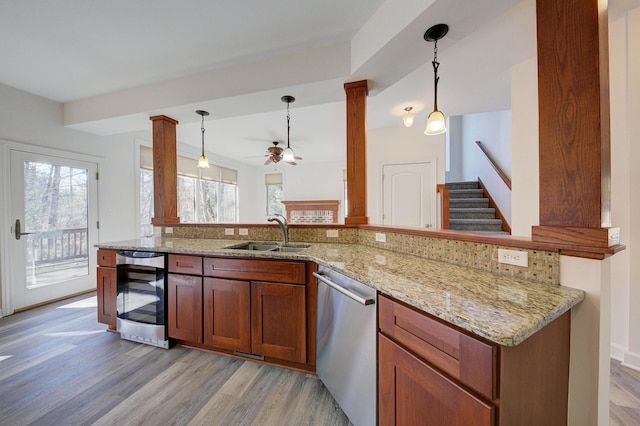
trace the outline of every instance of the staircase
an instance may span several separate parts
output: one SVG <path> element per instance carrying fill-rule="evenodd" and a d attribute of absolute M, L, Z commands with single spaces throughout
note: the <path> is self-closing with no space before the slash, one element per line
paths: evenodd
<path fill-rule="evenodd" d="M 449 191 L 449 227 L 453 230 L 496 232 L 503 232 L 503 227 L 502 220 L 496 217 L 496 209 L 489 207 L 489 199 L 484 196 L 484 190 L 480 188 L 477 181 L 471 181 L 469 182 L 452 182 L 446 183 L 446 187 Z"/>

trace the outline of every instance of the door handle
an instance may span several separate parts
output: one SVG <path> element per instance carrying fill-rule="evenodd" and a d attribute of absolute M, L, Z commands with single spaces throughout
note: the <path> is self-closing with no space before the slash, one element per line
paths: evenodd
<path fill-rule="evenodd" d="M 32 234 L 32 232 L 28 232 L 24 233 L 21 232 L 21 224 L 19 219 L 16 219 L 14 230 L 15 230 L 15 236 L 16 240 L 20 240 L 20 237 L 23 235 L 27 235 Z"/>

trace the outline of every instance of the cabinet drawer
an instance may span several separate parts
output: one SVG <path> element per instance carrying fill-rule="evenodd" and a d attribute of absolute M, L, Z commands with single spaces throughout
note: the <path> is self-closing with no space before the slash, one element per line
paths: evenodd
<path fill-rule="evenodd" d="M 496 408 L 475 396 L 415 356 L 382 335 L 379 335 L 379 367 L 378 371 L 379 387 L 379 425 L 416 425 L 421 424 L 440 425 L 495 426 Z"/>
<path fill-rule="evenodd" d="M 379 299 L 379 325 L 381 332 L 390 337 L 437 368 L 492 400 L 496 399 L 496 375 L 497 347 L 483 342 L 457 330 L 429 316 L 425 313 L 409 308 L 382 295 Z"/>
<path fill-rule="evenodd" d="M 116 251 L 98 250 L 97 255 L 97 262 L 99 266 L 112 267 L 116 266 Z"/>
<path fill-rule="evenodd" d="M 279 261 L 252 259 L 214 258 L 204 258 L 204 275 L 214 277 L 248 280 L 265 281 L 273 281 L 283 283 L 306 284 L 306 263 L 289 261 Z"/>
<path fill-rule="evenodd" d="M 168 262 L 168 271 L 171 273 L 176 273 L 192 275 L 202 275 L 202 257 L 198 256 L 182 255 L 178 255 L 170 254 Z"/>

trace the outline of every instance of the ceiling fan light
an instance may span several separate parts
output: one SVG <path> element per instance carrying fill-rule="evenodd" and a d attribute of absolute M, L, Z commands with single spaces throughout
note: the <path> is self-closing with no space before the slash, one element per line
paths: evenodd
<path fill-rule="evenodd" d="M 424 134 L 427 135 L 436 135 L 441 134 L 446 132 L 446 123 L 444 114 L 440 110 L 435 110 L 430 113 L 427 120 L 426 127 Z"/>
<path fill-rule="evenodd" d="M 198 162 L 197 167 L 200 168 L 208 168 L 210 167 L 208 158 L 203 154 L 198 158 Z"/>
<path fill-rule="evenodd" d="M 282 156 L 282 160 L 286 162 L 294 162 L 295 160 L 295 158 L 294 153 L 292 149 L 288 147 L 283 152 Z"/>

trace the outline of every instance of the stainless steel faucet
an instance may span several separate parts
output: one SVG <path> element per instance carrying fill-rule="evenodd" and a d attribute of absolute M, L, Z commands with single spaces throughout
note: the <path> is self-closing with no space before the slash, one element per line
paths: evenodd
<path fill-rule="evenodd" d="M 289 240 L 288 233 L 288 224 L 286 218 L 282 215 L 278 214 L 274 214 L 273 216 L 267 219 L 270 222 L 276 221 L 279 224 L 283 239 L 283 245 L 287 245 Z"/>

